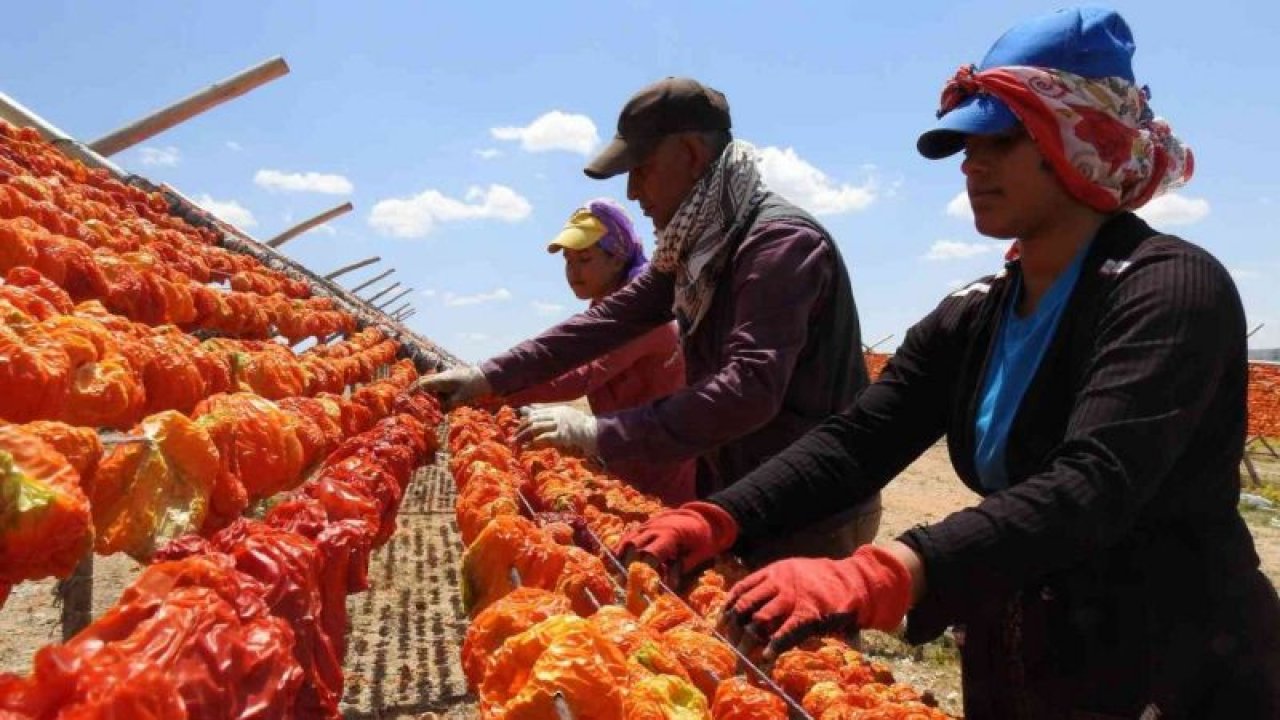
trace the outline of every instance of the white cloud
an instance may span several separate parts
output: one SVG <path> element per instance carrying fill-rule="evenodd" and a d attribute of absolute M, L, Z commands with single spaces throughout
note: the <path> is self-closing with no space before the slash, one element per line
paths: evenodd
<path fill-rule="evenodd" d="M 410 197 L 384 199 L 374 205 L 368 223 L 383 234 L 396 237 L 417 238 L 426 236 L 440 223 L 481 219 L 495 219 L 513 223 L 527 218 L 533 209 L 529 201 L 509 187 L 494 184 L 484 188 L 477 186 L 470 187 L 462 201 L 449 197 L 432 188 Z"/>
<path fill-rule="evenodd" d="M 325 194 L 342 195 L 352 194 L 354 189 L 353 184 L 343 175 L 312 172 L 298 173 L 288 173 L 272 169 L 259 169 L 253 179 L 255 184 L 272 191 L 297 192 L 313 192 Z"/>
<path fill-rule="evenodd" d="M 155 147 L 151 146 L 144 146 L 139 149 L 141 164 L 149 166 L 163 166 L 170 167 L 178 165 L 181 159 L 181 155 L 179 149 L 174 146 Z"/>
<path fill-rule="evenodd" d="M 338 236 L 338 230 L 329 224 L 324 224 L 311 229 L 308 232 L 316 233 L 331 236 Z"/>
<path fill-rule="evenodd" d="M 495 158 L 501 156 L 502 152 L 495 148 L 484 148 L 475 150 L 474 154 L 479 157 L 486 160 Z"/>
<path fill-rule="evenodd" d="M 1176 193 L 1168 193 L 1154 199 L 1135 212 L 1157 228 L 1169 226 L 1193 224 L 1205 218 L 1210 212 L 1210 204 L 1206 199 L 1190 197 Z"/>
<path fill-rule="evenodd" d="M 819 215 L 855 212 L 865 209 L 873 203 L 877 196 L 874 182 L 870 180 L 863 185 L 837 184 L 823 172 L 803 159 L 791 148 L 764 147 L 758 150 L 761 172 L 765 181 L 771 188 L 809 211 Z"/>
<path fill-rule="evenodd" d="M 991 242 L 968 243 L 948 240 L 940 240 L 933 243 L 928 252 L 922 256 L 925 260 L 938 261 L 943 261 L 969 258 L 989 253 L 1002 251 L 1002 247 L 998 244 Z"/>
<path fill-rule="evenodd" d="M 193 199 L 198 205 L 224 221 L 240 228 L 254 227 L 257 223 L 251 211 L 233 200 L 223 201 L 216 200 L 207 194 L 202 194 Z"/>
<path fill-rule="evenodd" d="M 444 305 L 451 307 L 458 307 L 511 300 L 512 294 L 508 289 L 500 287 L 491 292 L 468 295 L 457 295 L 451 292 L 444 293 Z"/>
<path fill-rule="evenodd" d="M 1243 268 L 1230 268 L 1229 271 L 1230 275 L 1236 280 L 1251 279 L 1256 278 L 1261 276 L 1261 273 L 1255 270 Z"/>
<path fill-rule="evenodd" d="M 539 301 L 534 301 L 532 305 L 537 315 L 542 317 L 555 316 L 563 312 L 564 305 L 556 303 Z"/>
<path fill-rule="evenodd" d="M 433 289 L 425 289 L 420 292 L 421 295 L 428 298 L 433 298 L 437 295 L 437 291 Z"/>
<path fill-rule="evenodd" d="M 238 152 L 242 150 L 243 148 L 241 144 L 232 140 L 228 140 L 230 141 L 226 141 L 225 146 L 230 150 Z"/>
<path fill-rule="evenodd" d="M 961 191 L 947 203 L 945 212 L 948 216 L 972 221 L 974 218 L 971 205 L 966 191 Z"/>
<path fill-rule="evenodd" d="M 530 152 L 567 151 L 587 155 L 601 142 L 594 122 L 587 116 L 553 110 L 539 117 L 526 127 L 504 127 L 492 128 L 490 132 L 495 139 L 507 141 L 519 141 L 523 150 Z"/>
<path fill-rule="evenodd" d="M 462 341 L 466 343 L 480 343 L 488 340 L 490 336 L 484 333 L 472 332 L 462 332 L 457 334 L 457 337 Z"/>

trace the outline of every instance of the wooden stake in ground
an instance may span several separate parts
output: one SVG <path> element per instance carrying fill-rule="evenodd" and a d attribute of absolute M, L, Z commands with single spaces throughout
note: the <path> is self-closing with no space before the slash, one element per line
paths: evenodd
<path fill-rule="evenodd" d="M 61 616 L 62 638 L 65 643 L 92 621 L 93 593 L 93 554 L 91 550 L 77 566 L 69 577 L 58 582 L 55 591 L 61 606 Z"/>

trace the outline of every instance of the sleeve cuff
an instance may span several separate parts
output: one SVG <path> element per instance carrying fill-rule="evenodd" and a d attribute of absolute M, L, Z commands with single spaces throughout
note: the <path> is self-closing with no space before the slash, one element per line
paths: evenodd
<path fill-rule="evenodd" d="M 483 361 L 477 366 L 489 384 L 494 395 L 503 396 L 511 394 L 520 388 L 512 387 L 513 383 L 509 373 L 504 370 L 501 356 Z"/>

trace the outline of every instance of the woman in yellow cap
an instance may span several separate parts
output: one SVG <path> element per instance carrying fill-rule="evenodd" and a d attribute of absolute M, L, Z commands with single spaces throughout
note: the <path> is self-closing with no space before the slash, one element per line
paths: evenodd
<path fill-rule="evenodd" d="M 509 404 L 565 402 L 585 395 L 594 414 L 611 413 L 647 404 L 684 386 L 685 371 L 675 323 L 664 324 L 595 360 L 546 383 L 503 398 Z M 642 271 L 648 262 L 641 244 L 625 211 L 611 199 L 596 199 L 575 211 L 560 233 L 548 244 L 548 253 L 563 253 L 566 280 L 577 297 L 594 304 L 621 288 Z M 672 462 L 617 462 L 607 469 L 638 489 L 671 505 L 695 499 L 695 462 L 687 460 Z M 549 406 L 530 410 L 529 419 L 532 427 L 544 425 L 556 432 L 570 431 L 584 415 L 567 406 Z"/>

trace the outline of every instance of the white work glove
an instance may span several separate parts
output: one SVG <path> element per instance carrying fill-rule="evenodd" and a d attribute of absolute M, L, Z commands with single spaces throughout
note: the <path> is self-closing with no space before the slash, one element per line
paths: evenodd
<path fill-rule="evenodd" d="M 536 446 L 551 446 L 561 449 L 575 449 L 588 456 L 595 456 L 597 452 L 597 423 L 594 417 L 567 406 L 559 405 L 534 408 L 521 408 L 522 418 L 516 434 L 516 441 Z"/>
<path fill-rule="evenodd" d="M 421 378 L 413 385 L 413 390 L 431 393 L 440 397 L 442 404 L 446 410 L 467 404 L 492 392 L 491 386 L 479 368 L 475 366 L 465 366 L 448 370 Z"/>

